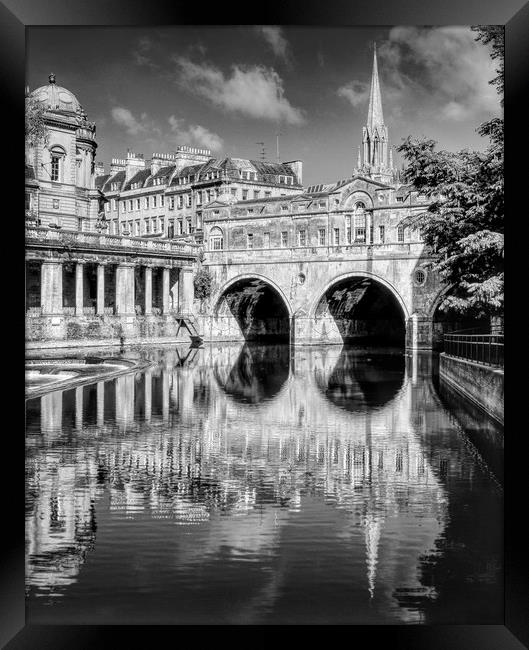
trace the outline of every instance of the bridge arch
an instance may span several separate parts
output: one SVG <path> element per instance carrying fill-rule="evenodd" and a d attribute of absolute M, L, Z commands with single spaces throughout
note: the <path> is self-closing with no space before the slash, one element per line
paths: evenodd
<path fill-rule="evenodd" d="M 347 272 L 335 277 L 326 284 L 313 301 L 309 313 L 314 322 L 319 321 L 329 329 L 335 332 L 334 336 L 342 339 L 345 343 L 364 342 L 385 344 L 389 343 L 404 346 L 406 327 L 410 315 L 404 299 L 394 285 L 378 275 L 363 270 Z"/>
<path fill-rule="evenodd" d="M 292 309 L 289 301 L 280 286 L 268 277 L 255 273 L 237 275 L 224 284 L 217 292 L 212 303 L 213 307 L 212 314 L 218 326 L 223 327 L 233 333 L 234 338 L 243 338 L 247 341 L 262 341 L 269 340 L 286 342 L 290 341 Z"/>

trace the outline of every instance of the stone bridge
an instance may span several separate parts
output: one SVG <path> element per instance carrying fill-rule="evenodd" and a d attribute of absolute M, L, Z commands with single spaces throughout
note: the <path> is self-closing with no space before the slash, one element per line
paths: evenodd
<path fill-rule="evenodd" d="M 407 243 L 357 244 L 345 246 L 329 246 L 207 251 L 205 265 L 212 273 L 214 280 L 213 292 L 208 302 L 201 307 L 201 325 L 205 338 L 211 340 L 283 340 L 294 344 L 351 343 L 390 343 L 412 349 L 430 349 L 436 335 L 435 312 L 444 289 L 437 276 L 427 267 L 430 258 L 422 241 L 412 241 Z"/>

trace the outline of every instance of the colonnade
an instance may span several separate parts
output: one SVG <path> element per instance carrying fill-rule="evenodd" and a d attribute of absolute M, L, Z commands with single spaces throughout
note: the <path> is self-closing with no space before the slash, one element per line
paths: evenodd
<path fill-rule="evenodd" d="M 75 305 L 74 312 L 77 317 L 89 313 L 100 315 L 107 313 L 130 316 L 136 315 L 136 269 L 141 266 L 143 277 L 143 290 L 141 310 L 145 315 L 153 315 L 153 268 L 162 268 L 161 314 L 173 311 L 187 313 L 192 310 L 193 300 L 193 271 L 191 267 L 172 268 L 168 266 L 127 262 L 113 263 L 109 262 L 96 262 L 96 285 L 95 308 L 86 306 L 85 283 L 86 266 L 90 263 L 78 259 L 75 263 Z M 65 288 L 63 284 L 63 261 L 51 259 L 40 262 L 40 315 L 56 316 L 65 314 Z M 110 291 L 104 286 L 111 278 L 114 285 Z"/>

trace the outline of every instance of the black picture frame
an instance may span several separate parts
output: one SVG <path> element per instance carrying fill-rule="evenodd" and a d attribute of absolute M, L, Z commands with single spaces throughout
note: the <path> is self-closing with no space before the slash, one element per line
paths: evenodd
<path fill-rule="evenodd" d="M 355 626 L 347 643 L 415 650 L 461 649 L 498 650 L 529 647 L 529 586 L 526 543 L 523 532 L 526 463 L 520 440 L 526 435 L 523 417 L 526 381 L 514 379 L 514 370 L 522 352 L 526 322 L 517 312 L 518 276 L 523 283 L 523 227 L 528 227 L 524 202 L 527 162 L 517 163 L 513 152 L 520 150 L 527 161 L 527 87 L 529 83 L 529 4 L 519 0 L 475 0 L 464 2 L 460 0 L 414 0 L 395 2 L 384 0 L 302 0 L 286 0 L 274 3 L 220 3 L 207 5 L 176 0 L 20 0 L 4 0 L 0 5 L 0 65 L 2 69 L 4 126 L 3 175 L 4 187 L 14 199 L 4 202 L 4 226 L 16 224 L 7 231 L 2 258 L 11 271 L 4 276 L 4 300 L 8 296 L 9 337 L 5 352 L 13 355 L 12 368 L 20 368 L 19 350 L 23 351 L 24 311 L 22 304 L 23 291 L 15 288 L 24 278 L 24 229 L 16 216 L 21 179 L 22 135 L 22 122 L 25 79 L 25 28 L 39 25 L 84 26 L 222 24 L 264 24 L 345 26 L 430 25 L 453 24 L 503 24 L 506 30 L 506 88 L 505 101 L 506 131 L 506 213 L 516 218 L 506 219 L 507 258 L 506 279 L 506 334 L 507 378 L 505 504 L 505 625 L 419 626 Z M 5 390 L 5 419 L 12 412 L 13 424 L 4 427 L 4 467 L 11 466 L 12 476 L 4 481 L 5 521 L 0 576 L 0 641 L 5 648 L 77 648 L 158 647 L 161 634 L 168 634 L 174 645 L 182 641 L 181 632 L 175 633 L 168 628 L 111 626 L 105 627 L 25 626 L 24 561 L 24 519 L 22 515 L 25 485 L 20 471 L 24 456 L 24 423 L 22 387 L 13 379 Z M 251 632 L 239 628 L 221 629 L 211 626 L 196 632 L 199 645 L 230 638 L 230 643 L 251 642 Z M 313 643 L 321 633 L 323 641 L 333 642 L 331 629 L 309 631 Z M 279 631 L 263 629 L 258 641 L 266 641 Z M 5 142 L 11 135 L 13 145 Z"/>

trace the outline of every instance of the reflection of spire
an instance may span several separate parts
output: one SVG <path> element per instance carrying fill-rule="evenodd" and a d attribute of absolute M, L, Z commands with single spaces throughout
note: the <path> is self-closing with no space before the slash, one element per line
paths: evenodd
<path fill-rule="evenodd" d="M 369 588 L 370 598 L 374 598 L 374 594 L 376 575 L 376 569 L 378 561 L 378 551 L 381 529 L 381 519 L 375 518 L 372 514 L 368 514 L 365 523 L 365 536 L 367 556 L 366 564 L 368 568 L 367 575 Z"/>

